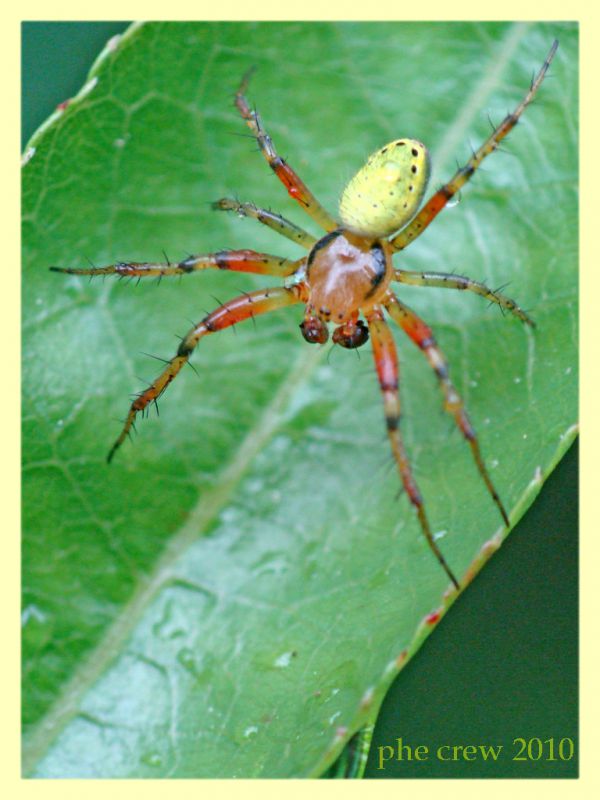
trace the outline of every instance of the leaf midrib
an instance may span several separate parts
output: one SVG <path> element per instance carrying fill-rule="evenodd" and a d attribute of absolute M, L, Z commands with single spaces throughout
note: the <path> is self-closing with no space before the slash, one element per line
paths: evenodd
<path fill-rule="evenodd" d="M 321 348 L 301 349 L 300 356 L 282 383 L 278 391 L 259 419 L 257 424 L 246 436 L 232 459 L 222 472 L 213 489 L 204 492 L 190 511 L 184 524 L 170 539 L 151 574 L 141 579 L 137 588 L 99 643 L 87 657 L 64 687 L 53 706 L 23 743 L 23 773 L 28 774 L 56 736 L 78 712 L 78 702 L 85 692 L 102 674 L 112 660 L 119 654 L 121 647 L 158 591 L 174 577 L 172 568 L 183 553 L 201 536 L 229 499 L 254 458 L 274 435 L 283 420 L 290 397 L 309 377 L 326 352 Z"/>

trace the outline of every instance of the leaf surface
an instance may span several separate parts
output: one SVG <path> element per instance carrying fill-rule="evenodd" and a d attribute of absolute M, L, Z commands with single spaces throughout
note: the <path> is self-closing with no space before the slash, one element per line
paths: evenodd
<path fill-rule="evenodd" d="M 160 420 L 151 415 L 108 468 L 104 461 L 130 397 L 161 369 L 144 352 L 170 358 L 180 335 L 216 304 L 273 279 L 218 273 L 132 285 L 51 274 L 47 267 L 145 260 L 245 247 L 298 258 L 295 245 L 254 224 L 210 211 L 210 202 L 225 195 L 251 200 L 314 230 L 256 153 L 229 101 L 247 66 L 259 66 L 249 92 L 277 146 L 328 209 L 335 209 L 343 185 L 369 154 L 390 139 L 408 136 L 427 142 L 435 165 L 431 186 L 437 186 L 488 132 L 487 112 L 496 123 L 518 103 L 555 37 L 561 42 L 551 75 L 505 146 L 509 153 L 494 155 L 460 197 L 396 262 L 407 269 L 453 270 L 507 289 L 537 319 L 534 333 L 465 293 L 404 287 L 400 296 L 432 324 L 475 425 L 488 466 L 515 523 L 575 435 L 577 408 L 577 34 L 575 25 L 329 23 L 159 24 L 136 25 L 102 54 L 81 94 L 43 126 L 30 143 L 24 173 L 23 409 L 25 770 L 35 776 L 173 777 L 289 777 L 321 774 L 357 728 L 373 719 L 389 683 L 445 609 L 446 576 L 431 555 L 390 463 L 381 402 L 368 345 L 357 353 L 308 347 L 297 332 L 302 309 L 281 311 L 204 341 L 192 360 L 200 376 L 184 372 L 162 397 Z M 506 535 L 463 441 L 443 412 L 436 380 L 419 352 L 397 333 L 402 366 L 403 433 L 440 547 L 459 576 L 471 577 Z"/>

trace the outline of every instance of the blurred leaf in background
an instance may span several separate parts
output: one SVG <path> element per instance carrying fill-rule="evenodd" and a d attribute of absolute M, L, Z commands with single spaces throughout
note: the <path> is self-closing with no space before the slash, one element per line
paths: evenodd
<path fill-rule="evenodd" d="M 319 776 L 358 727 L 373 720 L 390 681 L 431 629 L 426 620 L 442 603 L 447 578 L 431 556 L 390 466 L 379 395 L 369 356 L 307 347 L 298 333 L 299 314 L 294 308 L 208 339 L 193 359 L 201 378 L 183 374 L 163 398 L 160 420 L 150 419 L 109 470 L 103 461 L 132 393 L 155 374 L 158 365 L 141 352 L 172 356 L 176 339 L 210 305 L 270 281 L 249 276 L 217 274 L 136 287 L 51 275 L 46 267 L 161 258 L 242 246 L 298 257 L 294 245 L 244 221 L 210 212 L 210 201 L 229 194 L 273 208 L 310 228 L 256 153 L 229 101 L 249 64 L 259 67 L 250 91 L 279 147 L 324 204 L 333 210 L 343 185 L 371 151 L 398 135 L 420 138 L 433 152 L 435 187 L 487 132 L 486 112 L 496 121 L 518 102 L 555 36 L 562 42 L 549 80 L 506 145 L 511 155 L 495 155 L 461 197 L 401 259 L 407 269 L 457 270 L 495 285 L 511 280 L 510 293 L 533 312 L 540 329 L 533 333 L 465 294 L 420 289 L 403 296 L 433 324 L 476 424 L 492 475 L 516 522 L 576 434 L 577 30 L 575 25 L 298 23 L 160 24 L 137 25 L 107 47 L 79 96 L 59 110 L 28 145 L 24 170 L 24 652 L 25 769 L 37 776 Z M 444 416 L 434 379 L 411 343 L 401 341 L 405 436 L 431 517 L 447 558 L 459 575 L 482 564 L 501 525 L 463 443 Z"/>

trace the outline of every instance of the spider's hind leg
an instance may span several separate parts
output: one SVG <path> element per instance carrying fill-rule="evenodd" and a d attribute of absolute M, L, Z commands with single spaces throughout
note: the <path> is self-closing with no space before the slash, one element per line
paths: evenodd
<path fill-rule="evenodd" d="M 293 169 L 278 155 L 270 137 L 264 128 L 258 113 L 255 109 L 251 109 L 245 96 L 250 78 L 254 70 L 252 67 L 244 76 L 235 96 L 235 105 L 256 139 L 262 153 L 270 167 L 284 185 L 290 196 L 300 204 L 308 215 L 321 227 L 327 231 L 333 231 L 338 227 L 338 223 L 319 202 Z"/>
<path fill-rule="evenodd" d="M 415 239 L 422 234 L 437 215 L 470 179 L 486 157 L 498 149 L 500 143 L 510 132 L 518 122 L 525 109 L 533 100 L 549 68 L 558 46 L 558 41 L 554 41 L 543 64 L 525 96 L 512 114 L 508 114 L 500 124 L 472 156 L 464 167 L 458 169 L 450 181 L 441 187 L 430 199 L 408 225 L 389 241 L 396 251 L 404 249 Z"/>
<path fill-rule="evenodd" d="M 388 292 L 384 299 L 384 306 L 392 318 L 422 351 L 436 374 L 444 396 L 446 410 L 454 417 L 456 424 L 469 444 L 479 472 L 507 527 L 510 527 L 508 515 L 485 466 L 480 450 L 476 434 L 465 409 L 463 402 L 450 379 L 446 360 L 435 340 L 432 330 L 419 316 L 406 306 L 392 293 Z"/>

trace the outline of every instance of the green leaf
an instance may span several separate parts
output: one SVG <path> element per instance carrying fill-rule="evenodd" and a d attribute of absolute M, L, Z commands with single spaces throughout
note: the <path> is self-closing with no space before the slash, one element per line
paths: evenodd
<path fill-rule="evenodd" d="M 294 245 L 260 226 L 210 211 L 209 202 L 226 195 L 252 200 L 313 229 L 256 152 L 229 100 L 248 65 L 259 66 L 249 92 L 278 148 L 327 207 L 333 210 L 344 184 L 372 150 L 399 136 L 425 140 L 433 157 L 435 188 L 488 132 L 487 112 L 496 123 L 518 103 L 555 37 L 561 42 L 551 73 L 502 152 L 491 157 L 454 206 L 396 261 L 406 269 L 456 270 L 496 286 L 511 281 L 510 292 L 539 323 L 534 333 L 465 293 L 404 287 L 400 295 L 432 324 L 478 431 L 483 453 L 513 523 L 520 518 L 575 435 L 577 407 L 577 29 L 575 25 L 348 23 L 162 23 L 134 26 L 99 57 L 81 94 L 37 131 L 26 153 L 23 194 L 25 251 L 23 385 L 24 429 L 24 769 L 35 776 L 291 777 L 323 774 L 355 731 L 372 722 L 388 685 L 448 606 L 447 577 L 432 557 L 390 462 L 380 395 L 367 347 L 353 353 L 307 346 L 298 333 L 301 308 L 278 312 L 203 342 L 193 360 L 200 377 L 184 372 L 162 398 L 160 419 L 151 416 L 108 468 L 104 461 L 132 394 L 159 370 L 145 352 L 169 358 L 180 335 L 211 306 L 272 279 L 216 273 L 132 286 L 51 274 L 47 267 L 151 260 L 240 246 L 298 258 Z M 402 365 L 403 433 L 444 556 L 466 583 L 506 535 L 462 438 L 442 412 L 438 386 L 421 354 L 397 333 Z"/>

